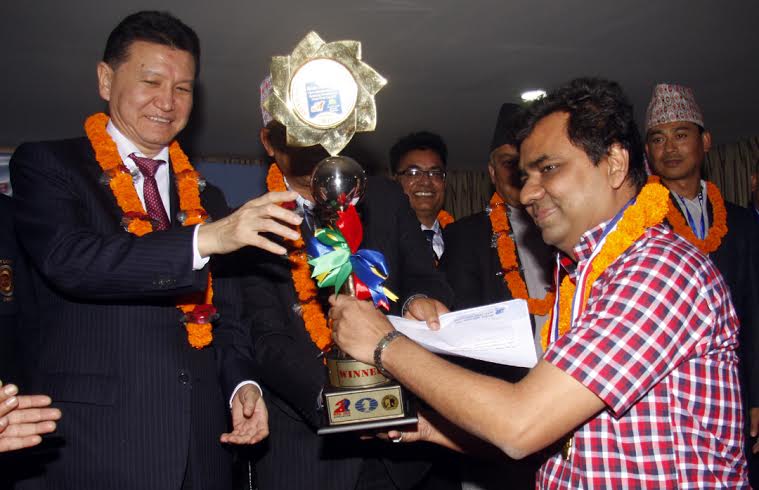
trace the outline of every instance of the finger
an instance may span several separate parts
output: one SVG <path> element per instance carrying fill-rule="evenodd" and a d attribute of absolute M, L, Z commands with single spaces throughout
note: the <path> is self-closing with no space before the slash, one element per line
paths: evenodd
<path fill-rule="evenodd" d="M 51 408 L 30 408 L 26 409 L 17 409 L 7 416 L 8 419 L 11 426 L 15 424 L 22 424 L 56 420 L 60 419 L 61 413 L 59 409 Z"/>
<path fill-rule="evenodd" d="M 262 206 L 270 203 L 274 203 L 276 204 L 284 202 L 294 201 L 298 198 L 298 193 L 291 191 L 286 191 L 282 192 L 269 192 L 254 199 L 250 200 L 243 205 L 243 207 L 247 207 Z"/>
<path fill-rule="evenodd" d="M 439 330 L 439 318 L 433 303 L 425 297 L 421 299 L 418 299 L 412 302 L 409 308 L 409 311 L 416 319 L 425 321 L 431 330 Z"/>
<path fill-rule="evenodd" d="M 281 245 L 265 237 L 259 235 L 251 239 L 242 242 L 279 256 L 286 255 L 287 253 L 287 249 Z"/>
<path fill-rule="evenodd" d="M 254 415 L 257 402 L 259 397 L 257 392 L 254 393 L 254 390 L 248 390 L 243 399 L 243 413 L 246 418 L 250 418 Z"/>
<path fill-rule="evenodd" d="M 40 408 L 49 406 L 52 402 L 51 398 L 46 395 L 21 395 L 17 397 L 19 401 L 18 409 L 36 408 Z"/>
<path fill-rule="evenodd" d="M 42 439 L 39 435 L 31 435 L 33 436 L 6 438 L 0 438 L 0 453 L 4 452 L 20 450 L 20 449 L 32 447 L 41 443 Z"/>
<path fill-rule="evenodd" d="M 3 387 L 1 392 L 0 393 L 0 400 L 11 397 L 17 394 L 18 392 L 18 388 L 16 385 L 12 384 L 8 384 Z"/>
<path fill-rule="evenodd" d="M 296 240 L 300 237 L 300 233 L 289 226 L 281 223 L 271 218 L 263 218 L 253 226 L 244 231 L 254 234 L 268 233 L 279 236 L 286 239 L 292 240 Z"/>
<path fill-rule="evenodd" d="M 28 423 L 12 424 L 0 435 L 0 439 L 8 437 L 25 437 L 37 434 L 44 434 L 52 432 L 56 429 L 56 423 L 52 421 L 42 421 L 44 422 L 32 423 Z"/>
<path fill-rule="evenodd" d="M 750 411 L 750 435 L 753 437 L 757 437 L 759 430 L 759 409 L 753 407 Z"/>
<path fill-rule="evenodd" d="M 19 402 L 17 396 L 11 396 L 3 401 L 0 405 L 0 417 L 6 416 L 16 410 Z"/>

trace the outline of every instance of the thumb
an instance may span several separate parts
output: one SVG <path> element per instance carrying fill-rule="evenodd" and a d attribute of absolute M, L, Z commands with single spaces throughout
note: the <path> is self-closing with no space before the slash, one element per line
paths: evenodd
<path fill-rule="evenodd" d="M 258 397 L 256 393 L 253 392 L 253 390 L 247 390 L 242 400 L 243 404 L 243 414 L 247 419 L 253 416 Z"/>

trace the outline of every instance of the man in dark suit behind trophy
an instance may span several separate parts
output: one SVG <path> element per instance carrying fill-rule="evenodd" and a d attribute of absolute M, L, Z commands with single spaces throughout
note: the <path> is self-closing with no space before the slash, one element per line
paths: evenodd
<path fill-rule="evenodd" d="M 358 432 L 321 436 L 315 431 L 324 424 L 321 393 L 328 380 L 322 352 L 331 341 L 325 315 L 328 290 L 317 290 L 306 261 L 304 241 L 286 241 L 289 260 L 269 254 L 251 261 L 255 267 L 246 289 L 246 303 L 252 316 L 251 331 L 254 343 L 255 368 L 269 401 L 271 436 L 261 447 L 256 464 L 257 481 L 260 489 L 319 490 L 459 488 L 429 477 L 430 463 L 426 456 L 398 450 L 400 446 L 380 441 L 360 441 Z M 452 295 L 441 274 L 434 270 L 432 252 L 400 187 L 387 179 L 369 177 L 363 199 L 356 207 L 364 227 L 361 248 L 383 252 L 389 271 L 385 286 L 399 296 L 398 302 L 389 305 L 392 314 L 408 313 L 418 319 L 437 321 L 437 314 L 446 310 Z M 283 124 L 288 114 L 274 114 L 265 109 L 275 98 L 291 92 L 272 85 L 276 72 L 272 68 L 272 77 L 264 80 L 260 89 L 265 128 L 260 133 L 261 142 L 273 161 L 266 182 L 270 191 L 294 190 L 298 193 L 297 208 L 306 218 L 299 229 L 306 242 L 321 225 L 310 185 L 312 170 L 329 153 L 320 145 L 294 145 L 296 132 Z M 317 38 L 313 32 L 299 46 Z M 354 59 L 346 61 L 343 66 L 355 63 Z"/>
<path fill-rule="evenodd" d="M 251 373 L 239 319 L 240 291 L 238 282 L 225 272 L 221 258 L 210 256 L 231 252 L 245 245 L 256 245 L 281 254 L 284 249 L 257 234 L 262 229 L 294 239 L 298 235 L 277 221 L 298 225 L 300 218 L 275 204 L 295 197 L 292 193 L 267 195 L 250 202 L 230 216 L 220 190 L 203 184 L 174 138 L 186 126 L 192 107 L 194 85 L 199 65 L 199 43 L 195 32 L 177 19 L 163 12 L 140 12 L 126 17 L 109 36 L 102 62 L 97 67 L 100 96 L 108 102 L 109 115 L 92 115 L 84 125 L 88 138 L 22 144 L 11 160 L 18 238 L 30 260 L 35 322 L 24 325 L 24 343 L 35 356 L 24 359 L 30 390 L 49 394 L 64 414 L 55 436 L 44 447 L 41 473 L 19 483 L 19 488 L 134 489 L 231 489 L 233 472 L 229 443 L 256 443 L 267 435 L 267 410 L 255 383 L 242 383 Z M 233 430 L 228 425 L 230 407 Z"/>

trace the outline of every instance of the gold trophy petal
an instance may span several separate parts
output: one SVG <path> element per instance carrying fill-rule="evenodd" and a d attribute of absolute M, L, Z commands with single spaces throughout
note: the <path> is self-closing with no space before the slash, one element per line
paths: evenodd
<path fill-rule="evenodd" d="M 313 30 L 302 39 L 289 56 L 274 56 L 271 64 L 272 92 L 263 102 L 264 109 L 287 128 L 287 145 L 303 147 L 320 144 L 333 156 L 337 155 L 348 143 L 356 132 L 375 130 L 377 117 L 374 96 L 388 82 L 361 59 L 361 42 L 351 40 L 325 43 Z"/>

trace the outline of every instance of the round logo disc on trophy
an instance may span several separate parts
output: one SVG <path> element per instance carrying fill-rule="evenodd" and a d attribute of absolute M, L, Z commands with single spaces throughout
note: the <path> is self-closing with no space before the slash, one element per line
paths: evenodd
<path fill-rule="evenodd" d="M 313 127 L 321 129 L 328 129 L 338 126 L 351 116 L 355 108 L 358 97 L 358 86 L 355 79 L 349 70 L 341 63 L 332 59 L 318 58 L 309 61 L 297 68 L 293 75 L 290 83 L 289 92 L 295 115 L 305 123 Z"/>

